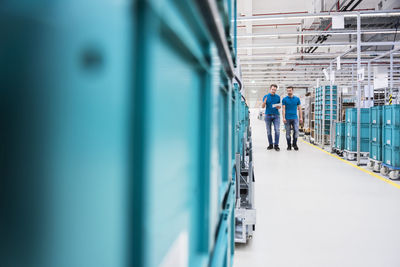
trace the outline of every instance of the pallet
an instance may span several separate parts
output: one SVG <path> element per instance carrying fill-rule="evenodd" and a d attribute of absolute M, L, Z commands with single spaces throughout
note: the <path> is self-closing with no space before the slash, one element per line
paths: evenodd
<path fill-rule="evenodd" d="M 357 152 L 353 151 L 343 150 L 343 156 L 346 160 L 350 161 L 354 161 L 357 160 Z M 366 165 L 368 162 L 369 156 L 369 152 L 360 152 L 360 164 Z"/>
<path fill-rule="evenodd" d="M 372 170 L 372 171 L 377 172 L 379 173 L 382 165 L 382 161 L 375 160 L 375 159 L 370 158 L 367 160 L 369 160 L 367 164 L 367 167 Z"/>
<path fill-rule="evenodd" d="M 383 163 L 381 163 L 380 173 L 383 175 L 387 176 L 392 180 L 398 180 L 400 177 L 400 167 L 396 167 Z"/>

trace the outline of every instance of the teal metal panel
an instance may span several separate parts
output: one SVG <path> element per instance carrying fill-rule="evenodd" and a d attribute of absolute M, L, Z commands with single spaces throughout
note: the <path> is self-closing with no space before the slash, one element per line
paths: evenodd
<path fill-rule="evenodd" d="M 400 126 L 400 104 L 395 104 L 397 105 L 387 105 L 383 107 L 383 123 L 385 126 L 389 126 L 393 125 L 396 126 Z"/>
<path fill-rule="evenodd" d="M 399 166 L 400 168 L 400 149 L 392 147 L 393 146 L 384 145 L 383 148 L 383 163 L 384 163 L 390 166 L 398 168 Z"/>

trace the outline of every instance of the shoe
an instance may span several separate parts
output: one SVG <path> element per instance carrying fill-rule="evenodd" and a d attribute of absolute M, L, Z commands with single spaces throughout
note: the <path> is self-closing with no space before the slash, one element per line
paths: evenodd
<path fill-rule="evenodd" d="M 274 148 L 273 145 L 269 145 L 267 148 L 267 150 L 272 150 Z"/>
<path fill-rule="evenodd" d="M 274 148 L 276 151 L 280 151 L 280 149 L 278 145 L 275 145 Z"/>
<path fill-rule="evenodd" d="M 287 148 L 288 151 L 292 149 L 293 148 L 289 145 Z"/>
<path fill-rule="evenodd" d="M 297 145 L 293 145 L 294 150 L 296 151 L 300 150 L 299 149 Z"/>

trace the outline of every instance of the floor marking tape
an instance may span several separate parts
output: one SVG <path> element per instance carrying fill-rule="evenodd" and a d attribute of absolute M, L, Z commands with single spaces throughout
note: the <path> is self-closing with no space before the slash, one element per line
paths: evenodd
<path fill-rule="evenodd" d="M 374 177 L 391 185 L 399 189 L 400 189 L 400 184 L 398 184 L 375 173 L 367 170 L 356 165 L 348 161 L 330 153 L 310 143 L 303 140 L 302 141 L 302 142 L 311 146 L 333 157 L 346 163 L 351 166 L 356 168 Z"/>

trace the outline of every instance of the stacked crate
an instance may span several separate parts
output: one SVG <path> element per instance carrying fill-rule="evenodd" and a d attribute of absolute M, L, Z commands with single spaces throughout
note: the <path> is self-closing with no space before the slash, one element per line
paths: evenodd
<path fill-rule="evenodd" d="M 345 135 L 346 133 L 345 142 L 345 150 L 351 157 L 347 159 L 354 159 L 354 153 L 357 152 L 357 108 L 351 108 L 346 110 L 346 118 Z M 364 153 L 364 157 L 369 151 L 369 119 L 370 108 L 361 108 L 360 110 L 361 114 L 360 119 L 361 117 L 360 124 L 360 152 Z"/>
<path fill-rule="evenodd" d="M 370 160 L 369 167 L 372 168 L 377 172 L 380 168 L 380 164 L 382 161 L 382 106 L 376 106 L 370 108 L 370 125 L 369 129 L 370 135 L 369 149 L 370 155 L 369 154 Z"/>
<path fill-rule="evenodd" d="M 1 110 L 3 126 L 1 133 L 1 152 L 7 151 L 7 158 L 2 155 L 1 180 L 1 211 L 0 266 L 37 266 L 44 267 L 65 266 L 142 267 L 165 266 L 232 266 L 234 246 L 236 204 L 241 192 L 236 191 L 236 181 L 244 177 L 248 180 L 252 152 L 249 139 L 243 137 L 249 125 L 248 109 L 240 91 L 240 82 L 233 84 L 235 59 L 236 1 L 152 1 L 148 0 L 118 1 L 35 1 L 35 7 L 27 1 L 4 0 L 0 6 L 2 23 L 0 53 L 1 85 Z M 239 166 L 234 160 L 238 157 L 242 159 Z"/>
<path fill-rule="evenodd" d="M 389 177 L 393 179 L 397 179 L 399 175 L 400 165 L 400 105 L 390 105 L 384 106 L 383 111 L 383 149 L 382 153 L 383 155 L 383 159 L 381 171 L 382 174 L 389 174 Z"/>
<path fill-rule="evenodd" d="M 338 151 L 339 152 L 344 150 L 345 146 L 345 123 L 343 122 L 339 122 L 337 123 L 336 124 L 336 130 L 335 143 L 335 147 Z"/>
<path fill-rule="evenodd" d="M 336 120 L 337 118 L 337 100 L 338 96 L 337 91 L 337 86 L 332 86 L 332 91 L 329 86 L 321 86 L 316 88 L 315 103 L 315 123 L 314 125 L 316 138 L 315 138 L 317 142 L 325 144 L 328 139 L 330 132 L 330 127 L 331 119 Z M 331 118 L 331 103 L 332 105 L 332 118 Z M 331 92 L 332 94 L 332 100 L 331 97 Z"/>

